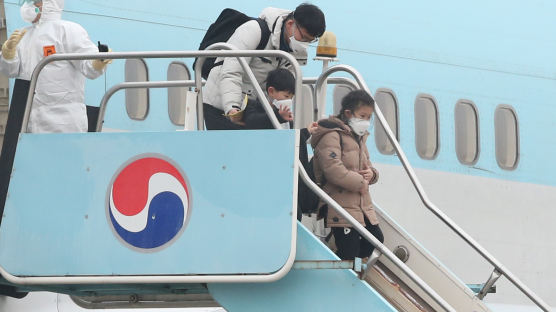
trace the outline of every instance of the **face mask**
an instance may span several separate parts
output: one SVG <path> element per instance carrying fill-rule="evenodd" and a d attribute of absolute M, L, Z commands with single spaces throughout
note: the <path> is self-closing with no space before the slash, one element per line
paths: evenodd
<path fill-rule="evenodd" d="M 291 110 L 292 104 L 293 103 L 292 99 L 278 100 L 274 99 L 273 101 L 273 105 L 277 108 L 280 109 L 280 105 L 281 106 L 285 108 L 287 107 L 288 108 Z"/>
<path fill-rule="evenodd" d="M 303 53 L 308 48 L 309 44 L 309 42 L 305 42 L 299 41 L 292 35 L 290 38 L 290 46 L 291 50 L 295 53 Z"/>
<path fill-rule="evenodd" d="M 29 23 L 33 23 L 33 22 L 36 18 L 40 12 L 40 9 L 33 4 L 34 3 L 26 2 L 21 6 L 20 11 L 21 16 L 24 21 Z"/>
<path fill-rule="evenodd" d="M 370 120 L 363 119 L 352 117 L 354 118 L 349 119 L 348 124 L 357 135 L 362 136 L 369 128 L 371 124 Z"/>

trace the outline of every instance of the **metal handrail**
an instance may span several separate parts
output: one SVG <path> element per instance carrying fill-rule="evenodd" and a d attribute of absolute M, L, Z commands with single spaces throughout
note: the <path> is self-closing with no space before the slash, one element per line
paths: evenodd
<path fill-rule="evenodd" d="M 261 101 L 274 127 L 279 129 L 279 124 L 270 106 L 253 73 L 243 57 L 261 56 L 274 57 L 281 57 L 287 59 L 294 67 L 296 78 L 302 77 L 300 68 L 296 59 L 288 53 L 278 50 L 237 50 L 231 45 L 223 43 L 218 43 L 209 47 L 209 49 L 228 49 L 229 51 L 206 50 L 202 51 L 163 51 L 141 52 L 114 52 L 86 54 L 77 53 L 59 54 L 50 55 L 39 62 L 32 73 L 21 132 L 27 132 L 27 127 L 33 103 L 33 99 L 39 74 L 45 66 L 54 61 L 71 60 L 121 59 L 160 58 L 172 58 L 199 57 L 195 69 L 195 83 L 198 93 L 198 129 L 203 130 L 202 83 L 200 71 L 206 57 L 237 57 L 242 67 L 252 82 L 258 97 Z M 425 206 L 454 231 L 514 284 L 518 288 L 542 309 L 549 312 L 548 305 L 528 288 L 457 225 L 430 202 L 400 146 L 386 122 L 377 104 L 375 110 L 378 119 L 383 126 L 390 141 L 393 145 L 402 163 Z M 319 91 L 327 77 L 334 72 L 343 71 L 350 73 L 355 77 L 358 84 L 372 96 L 370 91 L 357 71 L 349 65 L 334 65 L 321 74 L 316 83 L 315 93 Z M 301 79 L 296 79 L 296 99 L 301 93 Z M 302 165 L 300 170 L 304 182 L 307 177 Z M 439 302 L 433 295 L 433 299 L 446 308 L 441 297 Z M 317 192 L 328 196 L 319 188 Z M 361 235 L 367 236 L 366 229 Z M 346 212 L 340 209 L 339 214 Z M 358 222 L 354 226 L 358 229 Z"/>
<path fill-rule="evenodd" d="M 418 285 L 437 303 L 446 311 L 457 311 L 448 303 L 429 286 L 415 273 L 375 237 L 341 206 L 317 185 L 311 180 L 300 161 L 301 160 L 297 160 L 297 165 L 299 170 L 299 174 L 305 184 L 320 198 L 327 203 L 329 208 L 332 208 L 350 223 L 353 228 L 365 239 L 368 241 L 399 268 L 414 282 Z"/>
<path fill-rule="evenodd" d="M 550 307 L 539 297 L 526 286 L 477 242 L 446 215 L 435 206 L 429 199 L 408 160 L 390 128 L 378 105 L 374 105 L 374 110 L 380 123 L 383 127 L 390 141 L 394 147 L 395 151 L 424 205 L 435 215 L 482 256 L 486 260 L 494 266 L 497 271 L 501 273 L 539 307 L 544 311 L 550 311 Z M 355 78 L 361 89 L 365 90 L 372 98 L 372 94 L 359 72 L 349 65 L 334 65 L 326 70 L 320 75 L 315 87 L 315 93 L 317 95 L 327 77 L 336 72 L 342 71 L 350 74 Z"/>
<path fill-rule="evenodd" d="M 349 86 L 355 89 L 358 89 L 358 86 L 354 80 L 344 77 L 328 77 L 326 83 L 329 84 L 344 84 Z M 318 78 L 319 77 L 303 77 L 303 84 L 313 84 L 313 85 L 317 82 Z"/>
<path fill-rule="evenodd" d="M 115 85 L 107 91 L 101 100 L 99 107 L 99 116 L 96 127 L 96 132 L 101 132 L 107 104 L 113 95 L 117 92 L 123 89 L 150 88 L 188 87 L 195 87 L 196 85 L 195 80 L 174 80 L 172 81 L 157 81 L 135 82 L 125 82 Z M 332 77 L 327 80 L 327 84 L 344 84 L 348 85 L 354 89 L 357 89 L 358 87 L 353 80 L 347 78 L 337 77 Z M 309 78 L 303 78 L 303 84 L 309 84 L 314 85 L 318 78 L 316 77 L 311 77 Z"/>
<path fill-rule="evenodd" d="M 206 57 L 233 56 L 238 57 L 238 60 L 252 82 L 258 97 L 265 108 L 267 114 L 275 128 L 280 128 L 272 109 L 249 66 L 242 56 L 250 56 L 261 55 L 261 52 L 271 52 L 266 56 L 280 56 L 289 60 L 296 72 L 296 95 L 300 94 L 302 81 L 301 71 L 297 62 L 291 55 L 282 51 L 244 51 L 234 50 L 234 46 L 219 43 L 208 48 L 210 49 L 223 48 L 231 51 L 157 52 L 103 53 L 102 55 L 96 54 L 63 54 L 50 56 L 42 60 L 36 67 L 32 75 L 22 128 L 22 130 L 26 131 L 38 77 L 42 69 L 51 62 L 65 60 L 110 59 L 137 58 L 195 57 L 199 57 L 195 70 L 195 79 L 193 83 L 196 87 L 198 92 L 198 104 L 201 117 L 203 113 L 202 106 L 202 81 L 199 73 Z M 447 311 L 456 311 L 439 296 L 392 253 L 373 236 L 339 205 L 322 190 L 311 181 L 298 159 L 297 164 L 304 182 L 316 193 L 348 220 L 355 228 L 359 232 L 379 250 L 395 263 L 399 265 L 402 270 L 439 304 Z M 170 82 L 135 82 L 125 83 L 112 87 L 105 95 L 101 103 L 101 111 L 99 111 L 99 120 L 97 124 L 97 130 L 101 129 L 102 122 L 105 112 L 107 101 L 114 93 L 123 88 L 168 87 L 176 87 L 192 85 L 192 81 L 172 81 Z M 203 119 L 198 117 L 198 123 L 202 125 Z"/>
<path fill-rule="evenodd" d="M 115 85 L 107 91 L 103 97 L 99 106 L 99 114 L 96 126 L 96 132 L 101 132 L 103 126 L 106 107 L 110 98 L 118 91 L 124 89 L 149 88 L 158 88 L 181 87 L 191 87 L 195 86 L 195 80 L 177 80 L 175 81 L 158 81 L 136 82 L 126 82 Z"/>
<path fill-rule="evenodd" d="M 306 185 L 349 221 L 360 234 L 396 264 L 436 302 L 447 311 L 456 311 L 451 306 L 413 272 L 379 241 L 338 204 L 313 182 L 308 176 L 304 168 L 297 159 L 297 164 L 299 173 Z M 280 129 L 280 126 L 266 97 L 258 84 L 251 70 L 246 64 L 245 60 L 238 58 L 245 72 L 247 73 L 250 80 L 255 82 L 253 85 L 268 117 L 272 121 L 274 129 Z M 277 51 L 279 56 L 283 56 L 289 60 L 294 66 L 296 74 L 295 98 L 299 99 L 302 84 L 301 71 L 296 60 L 289 54 L 282 51 Z M 201 116 L 198 115 L 198 124 L 203 120 L 202 99 L 202 92 L 201 88 L 197 88 L 198 95 L 197 111 Z M 200 81 L 200 75 L 205 58 L 201 57 L 197 61 L 195 68 L 195 79 L 197 83 Z M 234 50 L 233 45 L 221 43 L 216 43 L 206 49 L 216 49 L 220 48 Z M 349 84 L 351 81 L 347 79 L 338 79 L 340 82 Z"/>
<path fill-rule="evenodd" d="M 73 60 L 118 59 L 169 58 L 198 57 L 195 75 L 195 86 L 198 92 L 198 106 L 200 104 L 200 119 L 198 115 L 198 127 L 201 131 L 203 127 L 202 92 L 202 86 L 203 82 L 200 75 L 200 69 L 206 57 L 236 57 L 253 84 L 261 101 L 275 128 L 280 126 L 273 112 L 252 71 L 243 57 L 250 56 L 282 57 L 290 61 L 296 72 L 296 77 L 301 78 L 301 71 L 298 63 L 291 55 L 283 51 L 269 50 L 258 51 L 248 50 L 235 50 L 233 46 L 226 44 L 215 44 L 209 48 L 218 48 L 229 49 L 230 51 L 167 51 L 139 52 L 113 52 L 89 54 L 72 53 L 64 54 L 55 54 L 45 58 L 39 62 L 32 73 L 29 90 L 21 132 L 26 132 L 32 106 L 35 91 L 39 74 L 45 66 L 54 61 Z M 283 267 L 269 275 L 247 276 L 236 277 L 232 275 L 226 276 L 120 276 L 104 277 L 100 276 L 58 277 L 20 277 L 12 275 L 0 266 L 0 274 L 9 281 L 16 284 L 80 284 L 87 283 L 91 284 L 100 283 L 156 283 L 235 282 L 272 282 L 284 277 L 294 264 L 296 249 L 292 248 L 286 263 Z M 170 86 L 180 86 L 184 81 L 155 82 L 151 85 L 157 87 Z M 142 88 L 146 86 L 144 82 L 127 84 L 131 87 Z M 296 82 L 296 95 L 301 93 L 301 81 Z M 296 234 L 295 231 L 292 236 L 292 244 L 295 244 Z M 110 89 L 112 94 L 117 91 L 116 86 Z M 295 215 L 292 221 L 292 228 L 295 228 Z M 106 96 L 106 101 L 112 95 Z"/>
<path fill-rule="evenodd" d="M 44 67 L 50 63 L 56 61 L 83 60 L 108 59 L 131 59 L 154 58 L 186 58 L 199 57 L 196 68 L 200 68 L 206 57 L 237 57 L 248 76 L 252 81 L 256 81 L 254 75 L 243 57 L 261 56 L 264 57 L 281 57 L 287 59 L 294 67 L 296 73 L 296 77 L 301 77 L 301 70 L 298 63 L 294 57 L 287 53 L 279 50 L 238 50 L 228 44 L 219 43 L 210 47 L 225 49 L 229 49 L 231 51 L 201 50 L 203 51 L 161 51 L 139 52 L 117 52 L 95 53 L 84 54 L 80 53 L 54 54 L 42 59 L 36 66 L 32 74 L 30 84 L 21 131 L 19 132 L 27 132 L 27 127 L 33 103 L 33 99 L 36 88 L 38 76 Z M 204 121 L 203 117 L 202 102 L 202 96 L 199 96 L 201 107 L 199 111 L 198 129 L 202 130 Z M 202 80 L 199 72 L 195 70 L 195 85 L 199 92 L 202 88 Z M 253 83 L 258 95 L 266 109 L 264 101 L 265 97 L 257 83 Z M 296 86 L 296 95 L 301 93 L 301 81 Z"/>
<path fill-rule="evenodd" d="M 290 54 L 280 50 L 258 50 L 254 51 L 250 50 L 237 50 L 233 45 L 226 43 L 216 43 L 207 47 L 205 51 L 210 50 L 214 53 L 216 49 L 221 49 L 230 50 L 236 52 L 244 52 L 239 55 L 229 55 L 225 54 L 219 56 L 257 56 L 278 57 L 285 58 L 294 68 L 296 81 L 295 85 L 294 110 L 295 114 L 302 109 L 296 105 L 295 99 L 299 99 L 302 93 L 302 78 L 302 73 L 299 64 L 295 58 Z M 273 125 L 276 129 L 280 129 L 279 123 L 265 95 L 252 71 L 243 57 L 237 57 L 244 71 L 251 81 L 256 93 Z M 204 113 L 203 108 L 202 88 L 200 86 L 202 67 L 207 56 L 210 57 L 215 55 L 203 55 L 198 58 L 194 70 L 198 95 L 197 99 L 198 125 L 198 130 L 203 130 Z M 294 128 L 298 127 L 298 119 L 294 119 Z"/>
<path fill-rule="evenodd" d="M 331 77 L 326 79 L 326 84 L 342 84 L 347 85 L 353 89 L 355 89 L 354 90 L 359 88 L 357 84 L 351 79 L 343 77 Z M 318 105 L 317 96 L 319 95 L 313 94 L 313 121 L 317 121 L 318 119 Z M 303 81 L 304 84 L 316 84 L 318 77 L 314 78 L 304 78 Z"/>
<path fill-rule="evenodd" d="M 99 117 L 97 125 L 97 132 L 102 131 L 102 123 L 108 101 L 119 90 L 130 88 L 156 88 L 179 87 L 190 87 L 195 85 L 195 80 L 184 80 L 182 81 L 167 81 L 145 82 L 129 82 L 121 83 L 112 87 L 111 89 L 107 91 L 101 102 L 100 107 Z M 352 80 L 345 78 L 341 78 L 335 79 L 328 79 L 328 83 L 344 83 L 350 85 L 356 90 L 357 86 Z M 371 242 L 375 247 L 381 245 L 378 249 L 383 253 L 387 248 L 371 235 Z M 314 84 L 317 80 L 317 78 L 303 78 L 303 84 Z M 394 261 L 396 265 L 403 264 L 399 259 L 392 254 L 388 258 Z M 401 268 L 408 276 L 415 275 L 410 269 L 406 267 L 407 271 Z M 359 224 L 359 229 L 355 229 L 359 231 L 366 230 L 354 219 L 349 221 L 353 222 L 355 220 L 355 224 Z M 337 209 L 342 209 L 335 201 L 329 204 Z M 368 235 L 362 234 L 369 240 L 369 233 L 365 233 Z M 420 287 L 422 284 L 414 280 Z M 434 298 L 434 294 L 427 293 L 432 297 Z M 301 173 L 302 175 L 307 173 Z M 427 290 L 423 287 L 426 292 Z"/>

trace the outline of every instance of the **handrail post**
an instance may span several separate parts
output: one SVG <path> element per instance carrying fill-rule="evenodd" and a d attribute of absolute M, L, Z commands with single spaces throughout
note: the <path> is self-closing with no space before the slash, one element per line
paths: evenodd
<path fill-rule="evenodd" d="M 502 275 L 502 273 L 495 268 L 491 274 L 489 278 L 477 295 L 477 297 L 481 300 L 486 296 L 489 290 L 496 282 Z"/>
<path fill-rule="evenodd" d="M 382 254 L 380 251 L 375 249 L 370 256 L 366 264 L 366 267 L 362 274 L 361 279 L 365 279 L 368 273 L 374 265 L 378 260 Z"/>
<path fill-rule="evenodd" d="M 202 66 L 207 58 L 204 57 L 198 57 L 195 66 L 194 70 L 195 90 L 197 94 L 197 129 L 202 131 L 204 128 L 204 113 L 202 83 L 202 76 L 201 78 Z"/>

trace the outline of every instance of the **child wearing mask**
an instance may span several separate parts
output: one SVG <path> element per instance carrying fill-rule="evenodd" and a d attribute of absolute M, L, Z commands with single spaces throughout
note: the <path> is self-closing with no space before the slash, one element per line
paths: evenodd
<path fill-rule="evenodd" d="M 269 101 L 276 117 L 283 127 L 290 128 L 290 124 L 293 120 L 292 107 L 292 99 L 295 93 L 295 79 L 292 73 L 285 69 L 276 69 L 269 72 L 266 81 L 266 89 Z M 272 129 L 274 128 L 263 107 L 259 101 L 249 101 L 243 112 L 243 119 L 246 129 Z"/>
<path fill-rule="evenodd" d="M 330 196 L 373 235 L 380 241 L 384 242 L 384 237 L 378 224 L 378 220 L 372 204 L 368 186 L 377 182 L 378 178 L 378 171 L 372 167 L 366 145 L 366 140 L 369 134 L 370 120 L 374 110 L 374 99 L 364 90 L 355 90 L 347 94 L 342 101 L 340 115 L 319 121 L 317 130 L 312 135 L 311 144 L 314 149 L 314 169 L 316 181 L 323 189 Z M 332 230 L 337 248 L 337 255 L 344 260 L 352 260 L 356 257 L 361 258 L 369 257 L 374 249 L 373 245 L 365 239 L 343 218 L 334 209 L 328 209 L 326 223 Z M 320 206 L 325 206 L 321 201 Z"/>

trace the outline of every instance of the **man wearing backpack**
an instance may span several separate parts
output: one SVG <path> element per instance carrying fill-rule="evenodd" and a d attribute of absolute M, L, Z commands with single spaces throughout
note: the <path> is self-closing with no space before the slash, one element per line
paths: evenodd
<path fill-rule="evenodd" d="M 239 26 L 226 42 L 241 50 L 254 50 L 261 46 L 263 50 L 280 50 L 290 53 L 298 59 L 306 58 L 306 50 L 309 44 L 318 40 L 325 30 L 325 18 L 321 10 L 316 6 L 304 3 L 298 6 L 295 11 L 272 8 L 264 9 L 258 19 L 248 21 Z M 216 59 L 214 66 L 210 71 L 203 91 L 204 113 L 206 128 L 210 130 L 235 130 L 244 128 L 240 120 L 233 117 L 239 111 L 245 95 L 255 98 L 255 94 L 253 86 L 245 74 L 236 57 L 231 58 Z M 285 68 L 292 70 L 291 64 L 282 58 L 264 57 L 246 58 L 245 59 L 252 70 L 260 86 L 263 90 L 269 72 L 277 68 Z"/>

